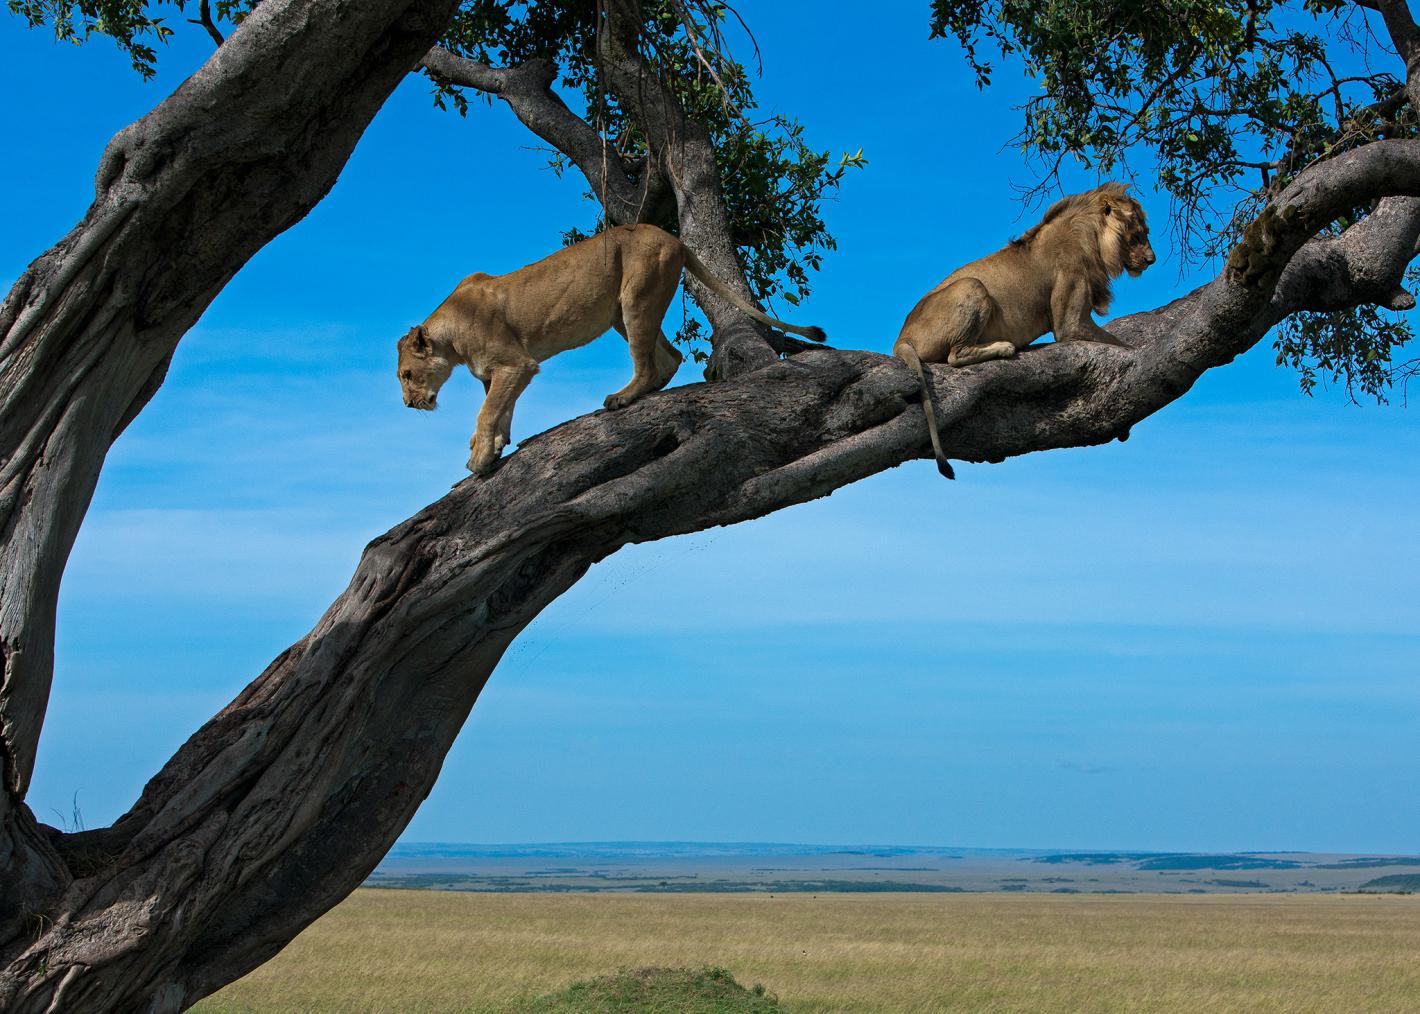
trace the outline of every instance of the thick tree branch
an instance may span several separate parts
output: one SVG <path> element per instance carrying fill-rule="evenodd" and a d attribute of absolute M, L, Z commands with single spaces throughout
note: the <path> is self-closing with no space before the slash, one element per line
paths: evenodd
<path fill-rule="evenodd" d="M 159 387 L 176 343 L 240 266 L 265 243 L 299 220 L 327 193 L 376 110 L 447 24 L 456 1 L 375 0 L 354 6 L 341 0 L 266 0 L 169 99 L 111 140 L 99 165 L 94 204 L 70 234 L 27 268 L 0 307 L 0 775 L 0 951 L 34 937 L 87 857 L 65 862 L 41 833 L 23 802 L 45 713 L 52 675 L 55 613 L 60 577 L 110 444 Z M 87 990 L 71 972 L 101 965 L 126 948 L 130 964 L 103 967 L 104 995 L 165 1011 L 177 1002 L 159 998 L 166 959 L 127 937 L 121 910 L 86 958 L 78 955 L 60 980 L 0 966 L 0 1008 L 21 994 L 58 1009 L 83 1009 L 70 999 Z M 62 984 L 71 996 L 54 999 Z"/>
<path fill-rule="evenodd" d="M 658 210 L 657 188 L 663 181 L 658 171 L 643 172 L 640 186 L 633 182 L 626 172 L 621 157 L 589 122 L 573 113 L 553 90 L 557 69 L 551 61 L 539 58 L 511 68 L 497 68 L 456 55 L 439 46 L 427 52 L 419 64 L 438 81 L 482 91 L 502 98 L 524 125 L 564 155 L 584 174 L 593 193 L 601 200 L 609 223 L 626 224 L 648 220 L 645 216 Z"/>
<path fill-rule="evenodd" d="M 1227 260 L 1227 278 L 1253 291 L 1270 293 L 1296 253 L 1325 227 L 1351 209 L 1382 197 L 1420 197 L 1420 140 L 1378 141 L 1309 167 L 1275 199 L 1247 229 Z M 1401 230 L 1401 248 L 1411 244 L 1404 242 L 1404 227 L 1392 217 L 1400 211 L 1414 211 L 1409 201 L 1392 206 L 1382 222 Z M 1385 246 L 1386 253 L 1393 251 L 1393 243 Z M 1287 312 L 1305 307 L 1289 306 Z"/>
<path fill-rule="evenodd" d="M 624 411 L 583 417 L 527 442 L 487 481 L 467 480 L 445 499 L 370 545 L 349 588 L 316 627 L 190 741 L 151 783 L 132 812 L 110 830 L 57 839 L 66 857 L 98 856 L 91 874 L 74 882 L 59 905 L 67 917 L 8 959 L 11 991 L 0 995 L 8 1010 L 40 1010 L 66 982 L 66 1003 L 104 1008 L 114 966 L 123 967 L 131 940 L 171 957 L 159 980 L 165 993 L 189 1002 L 262 960 L 366 875 L 422 801 L 466 713 L 514 634 L 597 561 L 621 546 L 741 520 L 817 496 L 918 454 L 923 430 L 914 379 L 897 360 L 870 353 L 815 351 L 724 384 L 700 385 L 655 395 Z M 999 457 L 1021 438 L 1094 443 L 1113 435 L 1142 404 L 1112 402 L 1107 416 L 1082 411 L 1081 398 L 1116 389 L 1129 370 L 1125 357 L 1099 363 L 1085 349 L 1064 348 L 1022 361 L 1026 369 L 951 378 L 944 393 L 959 455 Z M 119 941 L 98 949 L 120 902 L 132 908 Z"/>
<path fill-rule="evenodd" d="M 455 4 L 450 0 L 434 5 L 383 0 L 358 17 L 334 16 L 335 0 L 288 0 L 262 4 L 204 66 L 151 114 L 118 134 L 106 149 L 97 174 L 96 198 L 85 219 L 58 246 L 31 265 L 0 308 L 0 475 L 0 581 L 0 644 L 4 645 L 3 715 L 6 789 L 20 796 L 28 779 L 49 682 L 52 616 L 55 587 L 109 444 L 134 412 L 177 341 L 241 264 L 271 238 L 296 222 L 328 191 L 361 133 L 398 79 L 418 59 L 417 39 L 435 36 Z"/>
<path fill-rule="evenodd" d="M 747 299 L 753 299 L 738 259 L 728 213 L 723 200 L 719 165 L 709 133 L 704 126 L 689 117 L 674 94 L 647 65 L 639 50 L 639 35 L 644 23 L 640 0 L 606 0 L 604 30 L 597 35 L 597 58 L 607 85 L 624 108 L 632 110 L 647 139 L 653 157 L 662 164 L 676 196 L 680 236 L 713 271 Z M 724 379 L 761 368 L 788 349 L 780 335 L 749 320 L 741 311 L 692 279 L 688 288 L 713 325 L 712 358 L 705 375 L 710 379 Z"/>
<path fill-rule="evenodd" d="M 1336 311 L 1367 303 L 1399 312 L 1415 308 L 1415 298 L 1400 285 L 1408 263 L 1415 255 L 1415 243 L 1420 234 L 1420 199 L 1395 197 L 1383 199 L 1371 215 L 1336 238 L 1315 238 L 1301 249 L 1281 275 L 1272 302 L 1277 320 L 1297 311 Z"/>
<path fill-rule="evenodd" d="M 147 788 L 135 808 L 112 829 L 59 838 L 64 854 L 104 856 L 96 871 L 73 884 L 62 908 L 71 915 L 10 960 L 15 969 L 45 969 L 39 987 L 65 975 L 109 921 L 114 898 L 146 898 L 159 885 L 183 895 L 183 920 L 170 927 L 165 904 L 131 921 L 131 932 L 184 947 L 185 961 L 170 973 L 172 990 L 191 999 L 225 980 L 203 964 L 208 953 L 255 963 L 299 929 L 318 906 L 343 896 L 368 872 L 428 791 L 444 752 L 504 649 L 518 631 L 590 566 L 621 546 L 757 517 L 928 453 L 913 375 L 897 359 L 873 353 L 813 350 L 726 383 L 681 388 L 649 397 L 624 411 L 585 416 L 525 442 L 491 479 L 466 481 L 441 501 L 370 545 L 350 586 L 310 634 L 282 656 L 231 705 L 191 739 Z M 1214 323 L 1206 293 L 1196 293 L 1158 312 L 1115 322 L 1117 332 L 1143 344 L 1138 354 L 1087 345 L 1046 346 L 1011 362 L 934 373 L 949 450 L 958 458 L 989 461 L 1044 448 L 1104 443 L 1187 390 L 1211 357 L 1201 329 Z M 20 1009 L 43 988 L 3 997 Z M 83 975 L 70 988 L 102 988 Z"/>

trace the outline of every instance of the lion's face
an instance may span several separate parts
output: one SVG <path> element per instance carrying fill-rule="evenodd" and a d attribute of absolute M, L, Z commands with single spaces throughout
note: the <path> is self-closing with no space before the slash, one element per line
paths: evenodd
<path fill-rule="evenodd" d="M 1112 211 L 1118 218 L 1121 264 L 1131 277 L 1137 277 L 1157 260 L 1149 240 L 1149 231 L 1144 211 L 1138 202 L 1126 196 L 1122 201 L 1112 207 Z"/>
<path fill-rule="evenodd" d="M 430 411 L 437 407 L 437 393 L 452 372 L 452 365 L 447 358 L 437 353 L 426 329 L 420 324 L 397 342 L 398 359 L 397 372 L 406 406 L 416 409 Z"/>

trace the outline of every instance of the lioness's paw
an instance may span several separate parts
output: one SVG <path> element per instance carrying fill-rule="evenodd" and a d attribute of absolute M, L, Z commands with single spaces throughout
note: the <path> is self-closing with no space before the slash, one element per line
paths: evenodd
<path fill-rule="evenodd" d="M 998 341 L 987 346 L 986 351 L 1002 358 L 1010 358 L 1015 356 L 1018 350 L 1013 343 L 1006 341 Z"/>
<path fill-rule="evenodd" d="M 604 401 L 604 408 L 609 411 L 614 411 L 625 407 L 631 403 L 632 399 L 618 393 L 607 396 Z"/>
<path fill-rule="evenodd" d="M 495 467 L 499 459 L 497 451 L 489 444 L 481 447 L 476 445 L 473 450 L 465 466 L 473 473 L 478 476 L 488 475 Z"/>
<path fill-rule="evenodd" d="M 487 475 L 493 471 L 499 459 L 494 457 L 481 460 L 476 457 L 471 456 L 466 464 L 467 469 L 476 476 L 482 477 Z"/>

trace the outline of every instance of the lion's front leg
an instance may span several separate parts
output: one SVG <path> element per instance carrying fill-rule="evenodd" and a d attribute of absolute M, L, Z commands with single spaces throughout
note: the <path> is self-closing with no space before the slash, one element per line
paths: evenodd
<path fill-rule="evenodd" d="M 478 417 L 475 433 L 470 443 L 471 452 L 466 467 L 476 475 L 486 475 L 491 471 L 509 440 L 512 412 L 517 399 L 538 370 L 537 363 L 530 358 L 524 362 L 511 366 L 494 367 L 489 371 L 488 392 Z"/>
<path fill-rule="evenodd" d="M 501 455 L 501 447 L 496 444 L 494 438 L 480 431 L 476 432 L 470 443 L 470 456 L 466 464 L 467 469 L 475 475 L 482 476 L 489 474 Z"/>
<path fill-rule="evenodd" d="M 1089 290 L 1086 281 L 1082 278 L 1058 280 L 1052 295 L 1052 331 L 1057 342 L 1080 341 L 1094 342 L 1131 350 L 1135 347 L 1118 338 L 1095 322 Z"/>
<path fill-rule="evenodd" d="M 1134 350 L 1135 346 L 1119 338 L 1106 329 L 1091 321 L 1093 327 L 1089 334 L 1080 339 L 1108 345 L 1128 350 Z"/>

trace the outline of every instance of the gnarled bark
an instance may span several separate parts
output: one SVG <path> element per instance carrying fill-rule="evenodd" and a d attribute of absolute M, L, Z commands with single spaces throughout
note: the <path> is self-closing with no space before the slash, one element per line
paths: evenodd
<path fill-rule="evenodd" d="M 94 204 L 72 232 L 29 267 L 0 308 L 0 664 L 0 858 L 6 862 L 0 901 L 0 940 L 14 941 L 51 917 L 55 892 L 70 879 L 69 866 L 47 845 L 22 804 L 48 699 L 53 662 L 55 608 L 60 577 L 110 444 L 159 387 L 176 343 L 240 266 L 270 239 L 298 221 L 327 193 L 374 113 L 448 23 L 455 1 L 268 0 L 168 100 L 110 141 L 98 169 Z M 9 973 L 0 980 L 0 1005 L 24 986 Z"/>
<path fill-rule="evenodd" d="M 470 481 L 369 545 L 349 586 L 314 627 L 184 745 L 114 827 L 69 835 L 38 825 L 21 802 L 47 689 L 57 579 L 108 444 L 154 392 L 177 338 L 248 255 L 324 194 L 374 109 L 433 39 L 450 6 L 267 0 L 210 64 L 149 118 L 117 137 L 99 172 L 99 199 L 81 227 L 26 273 L 0 315 L 0 425 L 4 647 L 7 781 L 0 870 L 0 1007 L 16 1010 L 180 1010 L 261 962 L 361 882 L 400 833 L 432 785 L 448 748 L 508 643 L 595 562 L 625 545 L 750 519 L 931 453 L 914 378 L 900 361 L 875 353 L 812 348 L 783 360 L 759 350 L 726 371 L 732 379 L 658 393 L 621 412 L 587 415 L 527 441 L 488 478 Z M 1011 361 L 930 372 L 948 453 L 972 461 L 1114 440 L 1253 344 L 1286 314 L 1314 303 L 1344 305 L 1393 293 L 1420 234 L 1420 142 L 1382 141 L 1308 170 L 1282 194 L 1225 275 L 1161 309 L 1111 323 L 1111 330 L 1140 347 L 1132 352 L 1092 345 L 1046 345 Z M 728 242 L 713 162 L 690 171 L 683 151 L 668 163 L 682 224 L 703 254 Z M 546 105 L 546 76 L 487 78 L 552 115 L 547 130 L 586 134 Z M 1385 195 L 1382 211 L 1334 241 L 1308 238 L 1342 209 Z M 646 83 L 631 46 L 604 53 L 623 102 Z M 735 312 L 710 305 L 716 348 L 762 340 Z M 667 106 L 648 130 L 678 144 L 695 131 Z M 208 121 L 211 108 L 236 125 L 236 139 Z"/>

